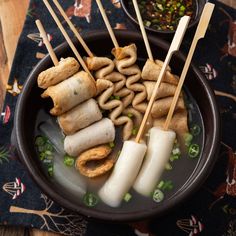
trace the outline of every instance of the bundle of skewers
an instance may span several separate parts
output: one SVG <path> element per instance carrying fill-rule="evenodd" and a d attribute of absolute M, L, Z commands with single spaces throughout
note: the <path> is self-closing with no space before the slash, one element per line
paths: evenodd
<path fill-rule="evenodd" d="M 59 126 L 65 135 L 64 144 L 64 151 L 76 159 L 75 166 L 82 175 L 92 178 L 111 172 L 103 185 L 99 190 L 98 194 L 102 201 L 111 207 L 118 207 L 124 196 L 133 185 L 135 191 L 145 196 L 149 196 L 154 189 L 159 180 L 172 151 L 176 136 L 181 137 L 181 134 L 188 132 L 187 114 L 181 90 L 198 40 L 204 36 L 214 5 L 207 3 L 204 9 L 180 78 L 172 74 L 169 63 L 174 52 L 178 51 L 189 22 L 189 17 L 185 16 L 181 18 L 177 29 L 164 62 L 158 60 L 154 60 L 136 0 L 133 1 L 147 52 L 148 58 L 142 70 L 137 64 L 137 48 L 135 44 L 120 47 L 112 29 L 100 0 L 96 0 L 114 46 L 111 51 L 114 56 L 114 60 L 106 57 L 99 57 L 94 55 L 67 16 L 57 0 L 52 0 L 87 54 L 87 58 L 82 58 L 47 0 L 43 1 L 72 50 L 76 58 L 70 57 L 58 60 L 47 38 L 46 34 L 40 21 L 36 21 L 41 35 L 52 59 L 54 66 L 40 73 L 38 77 L 38 86 L 46 90 L 41 94 L 42 98 L 50 97 L 53 102 L 53 107 L 50 111 L 51 115 L 56 116 Z M 123 126 L 123 147 L 117 159 L 109 158 L 113 146 L 106 144 L 114 142 L 116 134 L 116 127 Z M 98 161 L 99 165 L 91 168 L 86 164 L 91 161 Z M 107 117 L 103 117 L 102 111 L 105 111 Z M 144 134 L 148 134 L 148 140 Z M 83 69 L 79 71 L 81 65 Z"/>

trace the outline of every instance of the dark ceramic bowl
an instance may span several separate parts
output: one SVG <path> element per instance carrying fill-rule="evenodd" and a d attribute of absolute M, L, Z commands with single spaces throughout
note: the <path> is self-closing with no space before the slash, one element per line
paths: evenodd
<path fill-rule="evenodd" d="M 188 29 L 191 29 L 195 27 L 199 21 L 201 14 L 202 11 L 207 0 L 193 0 L 193 6 L 194 12 L 189 24 Z M 132 4 L 132 0 L 121 0 L 121 4 L 124 11 L 129 20 L 137 26 L 139 26 L 134 9 Z M 158 30 L 151 27 L 149 27 L 145 26 L 146 30 L 153 33 L 156 33 L 165 37 L 166 38 L 168 38 L 169 35 L 173 35 L 175 32 L 175 30 Z"/>
<path fill-rule="evenodd" d="M 203 149 L 194 167 L 185 180 L 182 179 L 183 171 L 174 174 L 177 181 L 182 181 L 180 184 L 167 199 L 159 204 L 154 203 L 148 205 L 145 201 L 137 207 L 125 205 L 120 208 L 111 208 L 107 206 L 103 208 L 96 207 L 92 208 L 87 207 L 66 191 L 62 191 L 60 187 L 52 182 L 42 169 L 34 145 L 35 129 L 37 117 L 40 109 L 45 108 L 45 102 L 40 96 L 42 90 L 37 87 L 37 77 L 40 72 L 52 66 L 52 62 L 49 56 L 47 56 L 39 62 L 29 76 L 24 86 L 16 107 L 14 124 L 15 130 L 15 142 L 20 158 L 25 165 L 36 182 L 48 196 L 66 208 L 80 213 L 86 216 L 90 216 L 99 219 L 113 221 L 130 221 L 137 220 L 154 216 L 160 216 L 177 206 L 197 190 L 209 174 L 216 160 L 217 152 L 219 145 L 219 132 L 220 128 L 218 111 L 214 95 L 203 74 L 192 63 L 189 70 L 186 81 L 186 88 L 195 100 L 199 109 L 203 123 L 203 135 L 202 140 Z M 113 47 L 109 36 L 107 32 L 94 32 L 83 37 L 93 52 L 98 56 L 110 55 L 110 52 Z M 115 34 L 121 46 L 127 45 L 130 43 L 136 43 L 138 50 L 138 59 L 141 63 L 145 62 L 147 56 L 141 35 L 133 32 L 125 31 L 116 31 Z M 169 46 L 167 43 L 155 37 L 149 37 L 151 47 L 157 58 L 164 60 Z M 170 65 L 174 74 L 180 74 L 186 57 L 182 53 L 177 53 L 174 57 Z M 66 43 L 64 43 L 55 49 L 58 58 L 63 57 L 74 56 Z M 85 53 L 75 40 L 74 43 L 83 56 Z"/>

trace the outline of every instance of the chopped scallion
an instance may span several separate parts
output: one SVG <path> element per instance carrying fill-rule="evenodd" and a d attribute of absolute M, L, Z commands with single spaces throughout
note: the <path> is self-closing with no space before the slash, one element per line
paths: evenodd
<path fill-rule="evenodd" d="M 131 113 L 129 113 L 126 115 L 130 118 L 134 117 L 133 116 L 133 114 Z"/>
<path fill-rule="evenodd" d="M 199 127 L 196 123 L 195 125 L 193 125 L 190 129 L 192 135 L 195 136 L 199 135 L 201 131 L 200 125 Z"/>
<path fill-rule="evenodd" d="M 133 128 L 132 131 L 132 135 L 136 135 L 137 133 L 137 128 Z"/>
<path fill-rule="evenodd" d="M 158 203 L 162 201 L 164 198 L 164 193 L 159 189 L 155 189 L 153 193 L 153 196 L 152 197 L 154 201 Z"/>
<path fill-rule="evenodd" d="M 131 200 L 132 196 L 130 193 L 126 193 L 124 197 L 124 201 L 129 202 Z"/>
<path fill-rule="evenodd" d="M 92 193 L 86 193 L 83 198 L 83 202 L 84 202 L 86 206 L 91 207 L 95 206 L 98 202 L 98 197 L 96 196 Z"/>
<path fill-rule="evenodd" d="M 193 138 L 192 134 L 188 133 L 185 133 L 184 135 L 185 145 L 188 147 L 190 145 Z"/>
<path fill-rule="evenodd" d="M 48 172 L 48 174 L 51 178 L 53 175 L 53 165 L 49 165 L 47 170 Z"/>
<path fill-rule="evenodd" d="M 65 165 L 70 167 L 74 165 L 75 161 L 74 158 L 68 155 L 65 155 L 64 158 L 64 163 Z"/>
<path fill-rule="evenodd" d="M 166 163 L 165 168 L 165 170 L 172 170 L 173 169 L 170 163 L 168 163 L 170 162 Z"/>
<path fill-rule="evenodd" d="M 110 148 L 114 148 L 115 147 L 115 143 L 114 142 L 110 142 L 109 145 Z"/>
<path fill-rule="evenodd" d="M 198 156 L 200 151 L 200 148 L 198 144 L 191 144 L 188 150 L 189 157 L 194 158 Z"/>

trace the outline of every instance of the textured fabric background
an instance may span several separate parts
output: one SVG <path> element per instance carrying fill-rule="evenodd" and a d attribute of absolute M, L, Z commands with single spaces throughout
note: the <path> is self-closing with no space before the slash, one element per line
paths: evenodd
<path fill-rule="evenodd" d="M 24 28 L 20 38 L 8 85 L 5 103 L 0 119 L 0 224 L 20 225 L 58 232 L 69 235 L 113 236 L 138 235 L 155 235 L 159 236 L 170 235 L 220 235 L 225 236 L 236 235 L 236 203 L 235 199 L 236 193 L 236 158 L 235 154 L 236 142 L 236 127 L 235 123 L 236 115 L 235 97 L 236 87 L 236 49 L 235 44 L 236 36 L 236 30 L 232 23 L 230 28 L 229 14 L 234 22 L 236 18 L 236 11 L 216 2 L 216 7 L 206 36 L 199 44 L 193 60 L 205 74 L 211 85 L 218 92 L 217 101 L 220 108 L 222 123 L 222 144 L 218 160 L 210 176 L 200 190 L 180 207 L 165 217 L 148 221 L 131 224 L 117 224 L 113 225 L 90 220 L 65 210 L 45 196 L 32 180 L 24 166 L 20 162 L 14 152 L 14 148 L 10 143 L 10 137 L 13 125 L 14 111 L 17 98 L 28 75 L 32 69 L 46 52 L 46 48 L 39 37 L 34 21 L 40 18 L 51 37 L 51 43 L 55 46 L 64 41 L 41 0 L 31 0 Z M 77 0 L 61 0 L 60 2 L 67 11 L 73 22 L 83 34 L 90 30 L 104 28 L 104 25 L 94 0 L 83 0 L 85 7 L 81 9 L 75 8 Z M 119 1 L 105 0 L 103 2 L 113 27 L 118 29 L 125 28 L 132 28 L 124 16 Z M 185 52 L 189 45 L 191 40 L 187 38 L 182 48 Z M 186 221 L 190 225 L 186 228 L 182 227 Z M 230 177 L 234 176 L 234 182 Z"/>

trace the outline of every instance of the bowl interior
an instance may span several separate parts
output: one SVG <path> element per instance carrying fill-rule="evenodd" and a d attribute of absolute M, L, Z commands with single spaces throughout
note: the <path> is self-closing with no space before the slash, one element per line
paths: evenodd
<path fill-rule="evenodd" d="M 173 172 L 175 176 L 176 180 L 179 184 L 163 202 L 159 204 L 153 202 L 146 205 L 145 198 L 140 202 L 139 207 L 135 207 L 131 204 L 124 205 L 120 208 L 111 208 L 104 205 L 93 208 L 86 207 L 83 202 L 66 191 L 62 191 L 61 187 L 51 181 L 43 171 L 35 149 L 34 138 L 35 127 L 37 122 L 39 111 L 43 109 L 48 110 L 50 103 L 45 102 L 40 96 L 42 90 L 37 87 L 37 77 L 40 72 L 52 66 L 51 59 L 47 55 L 35 68 L 29 76 L 25 84 L 22 92 L 17 104 L 15 119 L 16 143 L 19 154 L 35 180 L 43 190 L 48 195 L 64 207 L 81 213 L 85 215 L 101 219 L 119 221 L 136 220 L 155 215 L 159 215 L 166 212 L 171 209 L 184 199 L 200 186 L 202 182 L 206 177 L 215 160 L 214 155 L 216 153 L 219 135 L 218 113 L 213 94 L 201 72 L 193 65 L 189 70 L 186 81 L 186 88 L 195 100 L 200 112 L 204 130 L 201 142 L 203 149 L 200 158 L 196 160 L 194 165 L 189 173 L 181 174 L 178 169 L 177 173 Z M 113 47 L 109 35 L 105 32 L 88 33 L 84 38 L 93 52 L 98 56 L 110 55 L 110 52 Z M 134 32 L 120 31 L 115 33 L 121 46 L 127 45 L 131 43 L 135 43 L 138 49 L 138 60 L 140 64 L 144 63 L 147 57 L 143 41 L 140 35 Z M 163 41 L 153 37 L 149 37 L 150 42 L 155 58 L 163 60 L 165 58 L 169 45 Z M 184 63 L 185 58 L 180 52 L 173 57 L 170 65 L 174 74 L 180 74 Z M 64 43 L 55 50 L 58 57 L 74 56 L 66 43 Z M 74 41 L 81 55 L 85 55 L 83 49 Z"/>
<path fill-rule="evenodd" d="M 206 3 L 206 0 L 193 0 L 193 14 L 190 21 L 188 28 L 193 28 L 198 22 L 205 3 Z M 138 26 L 139 24 L 137 20 L 136 16 L 132 2 L 132 0 L 121 0 L 121 4 L 124 11 L 128 18 L 134 23 Z M 151 27 L 145 26 L 145 28 L 149 31 L 157 33 L 168 34 L 172 34 L 176 31 L 174 30 L 161 30 L 155 29 Z"/>

